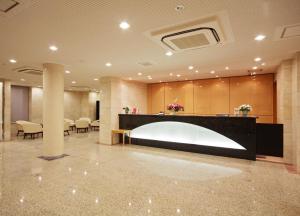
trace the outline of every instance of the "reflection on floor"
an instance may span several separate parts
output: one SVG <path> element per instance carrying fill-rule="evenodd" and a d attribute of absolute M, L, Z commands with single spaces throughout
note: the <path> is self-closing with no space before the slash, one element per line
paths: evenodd
<path fill-rule="evenodd" d="M 239 215 L 264 216 L 271 215 L 300 216 L 300 176 L 289 173 L 282 164 L 234 159 L 131 145 L 123 146 L 119 145 L 113 146 L 100 145 L 96 144 L 98 133 L 92 132 L 88 134 L 73 134 L 65 138 L 65 153 L 71 155 L 55 161 L 45 161 L 37 158 L 41 153 L 42 140 L 25 140 L 20 139 L 0 144 L 0 215 L 73 215 L 107 215 L 111 216 L 140 215 L 181 215 L 194 216 Z"/>

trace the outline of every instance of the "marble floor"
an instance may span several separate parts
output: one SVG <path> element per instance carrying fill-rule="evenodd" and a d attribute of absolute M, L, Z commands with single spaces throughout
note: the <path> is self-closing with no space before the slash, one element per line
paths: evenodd
<path fill-rule="evenodd" d="M 42 139 L 24 141 L 20 138 L 13 141 L 0 143 L 0 216 L 19 215 L 49 215 L 53 216 L 58 215 L 107 215 L 111 216 L 142 215 L 157 215 L 216 216 L 220 215 L 241 216 L 247 215 L 256 216 L 300 216 L 300 176 L 288 172 L 284 166 L 280 164 L 227 158 L 131 145 L 121 146 L 122 145 L 109 146 L 96 144 L 98 135 L 96 131 L 85 134 L 73 134 L 65 138 L 65 152 L 71 156 L 53 161 L 46 161 L 36 158 L 41 155 Z"/>

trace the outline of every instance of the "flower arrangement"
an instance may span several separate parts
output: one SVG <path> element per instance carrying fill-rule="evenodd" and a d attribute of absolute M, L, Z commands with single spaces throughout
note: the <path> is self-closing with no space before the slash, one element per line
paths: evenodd
<path fill-rule="evenodd" d="M 247 104 L 243 104 L 239 106 L 239 111 L 243 113 L 244 116 L 248 116 L 247 115 L 252 109 L 251 105 Z"/>
<path fill-rule="evenodd" d="M 167 107 L 167 110 L 175 112 L 182 111 L 184 111 L 184 107 L 182 105 L 175 103 L 171 103 L 173 104 L 169 104 Z"/>
<path fill-rule="evenodd" d="M 129 107 L 123 107 L 123 109 L 125 112 L 125 114 L 128 114 L 130 110 Z"/>

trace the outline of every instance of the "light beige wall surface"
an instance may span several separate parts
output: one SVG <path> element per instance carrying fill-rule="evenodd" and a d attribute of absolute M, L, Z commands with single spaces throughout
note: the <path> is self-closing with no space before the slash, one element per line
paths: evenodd
<path fill-rule="evenodd" d="M 76 120 L 82 117 L 88 117 L 93 120 L 95 119 L 96 105 L 96 101 L 99 100 L 99 94 L 94 92 L 84 92 L 68 91 L 64 91 L 64 114 L 65 118 L 70 118 L 68 119 Z M 43 89 L 39 88 L 31 88 L 31 92 L 30 115 L 31 121 L 38 123 L 42 122 L 43 100 Z"/>
<path fill-rule="evenodd" d="M 2 127 L 3 121 L 3 108 L 2 110 L 3 104 L 3 83 L 4 82 L 0 81 L 0 140 L 2 140 L 3 136 L 3 131 Z"/>
<path fill-rule="evenodd" d="M 296 165 L 298 171 L 300 171 L 300 111 L 300 52 L 295 54 L 294 58 L 289 60 L 283 61 L 278 69 L 276 76 L 277 88 L 277 119 L 278 123 L 284 124 L 284 158 L 286 162 Z"/>
<path fill-rule="evenodd" d="M 131 108 L 135 107 L 139 109 L 139 113 L 147 113 L 147 85 L 143 83 L 134 82 L 121 80 L 121 79 L 110 77 L 104 77 L 100 79 L 100 89 L 101 87 L 100 96 L 100 120 L 99 143 L 104 144 L 112 144 L 111 137 L 111 129 L 118 129 L 119 121 L 118 113 L 123 113 L 123 107 L 127 106 Z M 118 139 L 116 136 L 115 143 Z"/>

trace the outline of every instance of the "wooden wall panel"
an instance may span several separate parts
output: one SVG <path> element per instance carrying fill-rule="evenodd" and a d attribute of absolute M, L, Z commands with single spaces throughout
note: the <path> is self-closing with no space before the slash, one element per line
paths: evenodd
<path fill-rule="evenodd" d="M 267 74 L 265 75 L 254 76 L 234 77 L 230 78 L 230 113 L 234 113 L 234 108 L 239 106 L 242 104 L 250 104 L 253 109 L 250 114 L 260 116 L 273 116 L 273 74 Z"/>
<path fill-rule="evenodd" d="M 212 79 L 211 92 L 211 96 L 210 94 L 211 100 L 210 114 L 229 114 L 229 78 L 224 78 L 220 79 Z"/>
<path fill-rule="evenodd" d="M 211 88 L 211 80 L 197 80 L 195 81 L 194 82 L 194 111 L 196 114 L 203 115 L 209 115 L 211 112 L 210 108 L 211 106 L 211 98 L 210 94 Z"/>
<path fill-rule="evenodd" d="M 152 83 L 150 92 L 151 96 L 151 113 L 155 114 L 161 112 L 159 111 L 164 111 L 165 104 L 164 100 L 165 94 L 165 85 L 164 83 L 160 83 L 158 84 L 153 84 Z"/>
<path fill-rule="evenodd" d="M 194 114 L 204 115 L 225 114 L 229 114 L 229 78 L 224 78 L 220 79 L 216 79 L 198 80 L 194 81 Z"/>
<path fill-rule="evenodd" d="M 193 114 L 194 112 L 194 105 L 193 94 L 194 96 L 193 82 L 191 81 L 188 81 L 184 82 L 176 82 L 166 83 L 165 88 L 165 112 L 168 113 L 167 106 L 168 104 L 176 102 L 184 106 L 184 111 L 179 113 L 189 114 Z"/>
<path fill-rule="evenodd" d="M 264 75 L 236 77 L 216 79 L 197 80 L 191 81 L 175 82 L 154 84 L 150 84 L 148 88 L 148 113 L 157 113 L 160 111 L 164 111 L 168 114 L 167 107 L 168 104 L 176 102 L 184 106 L 185 111 L 180 114 L 212 115 L 221 114 L 234 114 L 234 107 L 238 107 L 242 104 L 251 104 L 254 110 L 249 114 L 259 116 L 257 122 L 268 123 L 273 123 L 274 109 L 274 89 L 273 74 L 266 74 Z"/>

